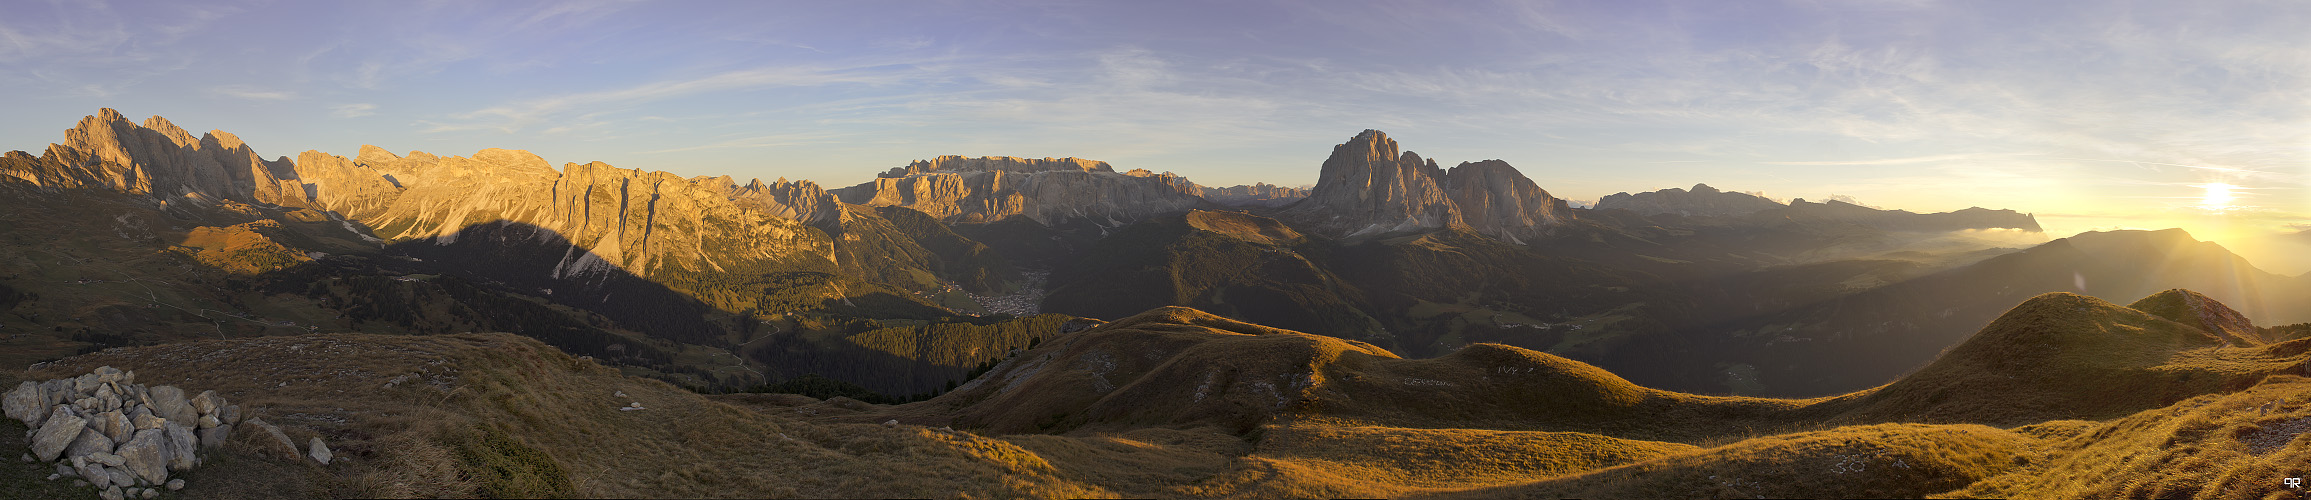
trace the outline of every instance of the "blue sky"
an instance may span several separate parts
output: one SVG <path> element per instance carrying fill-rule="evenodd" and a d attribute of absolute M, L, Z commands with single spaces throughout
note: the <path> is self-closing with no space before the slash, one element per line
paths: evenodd
<path fill-rule="evenodd" d="M 37 151 L 97 107 L 167 117 L 188 129 L 233 131 L 269 157 L 313 149 L 350 155 L 362 144 L 461 156 L 489 146 L 530 150 L 555 163 L 594 161 L 688 175 L 811 179 L 833 188 L 865 181 L 878 171 L 936 155 L 1075 156 L 1184 175 L 1206 185 L 1312 183 L 1329 147 L 1368 127 L 1386 130 L 1407 148 L 1445 163 L 1504 158 L 1556 195 L 1577 200 L 1699 183 L 1782 198 L 1848 195 L 1868 204 L 1927 212 L 1978 206 L 2036 212 L 2058 233 L 2106 227 L 2186 227 L 2203 236 L 2243 242 L 2311 221 L 2311 3 L 2299 2 L 1944 2 L 1940 1 L 1252 2 L 31 2 L 8 0 L 0 9 L 1 148 Z M 2232 185 L 2230 202 L 2209 203 L 2212 184 Z"/>

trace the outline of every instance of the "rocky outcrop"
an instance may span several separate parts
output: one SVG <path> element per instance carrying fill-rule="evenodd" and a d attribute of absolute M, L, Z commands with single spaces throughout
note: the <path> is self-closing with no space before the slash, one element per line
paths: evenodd
<path fill-rule="evenodd" d="M 1461 211 L 1464 222 L 1481 233 L 1491 235 L 1504 241 L 1521 244 L 1520 238 L 1527 238 L 1541 234 L 1548 228 L 1571 220 L 1573 216 L 1566 201 L 1552 196 L 1502 160 L 1487 160 L 1480 162 L 1465 162 L 1445 172 L 1447 195 Z"/>
<path fill-rule="evenodd" d="M 743 186 L 737 184 L 728 175 L 712 179 L 708 185 L 722 187 L 727 197 L 744 206 L 760 210 L 769 215 L 816 225 L 836 220 L 841 216 L 842 204 L 836 197 L 812 181 L 803 180 L 791 181 L 781 178 L 767 185 L 756 178 Z M 700 178 L 692 182 L 703 182 L 708 179 Z"/>
<path fill-rule="evenodd" d="M 107 496 L 150 491 L 167 484 L 173 489 L 182 488 L 181 480 L 168 479 L 171 471 L 186 471 L 200 465 L 198 431 L 221 443 L 239 421 L 239 407 L 210 391 L 187 402 L 181 390 L 170 386 L 146 386 L 135 383 L 135 373 L 105 366 L 79 377 L 38 382 L 25 381 L 5 395 L 9 416 L 36 429 L 29 438 L 37 460 L 55 463 L 60 475 L 80 478 Z M 35 402 L 47 412 L 31 411 Z"/>
<path fill-rule="evenodd" d="M 1511 166 L 1499 160 L 1463 163 L 1449 172 L 1409 151 L 1400 151 L 1397 143 L 1381 131 L 1367 130 L 1337 146 L 1322 167 L 1318 183 L 1304 199 L 1285 208 L 1280 217 L 1307 225 L 1333 237 L 1361 237 L 1461 226 L 1508 241 L 1533 238 L 1574 217 L 1564 201 L 1550 195 Z"/>
<path fill-rule="evenodd" d="M 108 107 L 66 131 L 65 142 L 51 145 L 40 158 L 13 151 L 0 161 L 0 174 L 42 187 L 56 189 L 83 188 L 106 189 L 152 196 L 165 202 L 185 199 L 223 199 L 293 205 L 301 198 L 292 165 L 288 158 L 266 161 L 231 134 L 214 130 L 197 138 L 162 117 L 153 116 L 140 125 Z"/>
<path fill-rule="evenodd" d="M 1212 187 L 1201 187 L 1201 195 L 1206 199 L 1223 205 L 1242 206 L 1278 207 L 1300 200 L 1308 196 L 1309 190 L 1261 183 L 1242 185 L 1222 188 Z"/>
<path fill-rule="evenodd" d="M 1676 188 L 1634 194 L 1622 192 L 1600 198 L 1595 206 L 1596 210 L 1620 209 L 1647 215 L 1675 214 L 1685 216 L 1737 217 L 1786 206 L 1773 200 L 1746 193 L 1726 192 L 1704 184 L 1696 184 L 1690 191 Z"/>
<path fill-rule="evenodd" d="M 1367 130 L 1336 147 L 1322 165 L 1318 182 L 1307 198 L 1288 207 L 1283 214 L 1285 218 L 1305 222 L 1331 236 L 1359 236 L 1439 228 L 1464 223 L 1459 210 L 1445 194 L 1442 180 L 1446 173 L 1433 162 L 1408 151 L 1400 152 L 1397 143 L 1378 130 Z"/>
<path fill-rule="evenodd" d="M 1047 225 L 1083 218 L 1110 226 L 1158 215 L 1189 210 L 1202 204 L 1201 188 L 1170 172 L 1156 173 L 1140 170 L 1120 174 L 1105 162 L 1072 158 L 1028 158 L 944 156 L 889 170 L 870 182 L 833 191 L 845 203 L 870 206 L 897 206 L 913 209 L 949 222 L 992 222 L 1020 215 Z"/>

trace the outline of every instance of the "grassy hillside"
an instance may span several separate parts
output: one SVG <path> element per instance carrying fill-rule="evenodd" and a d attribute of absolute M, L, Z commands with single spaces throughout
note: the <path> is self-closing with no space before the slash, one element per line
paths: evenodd
<path fill-rule="evenodd" d="M 2299 347 L 2289 345 L 2225 347 L 2225 340 L 2215 334 L 2147 313 L 2082 295 L 2055 292 L 2025 302 L 1921 370 L 1859 398 L 1849 419 L 1987 423 L 1997 425 L 2019 425 L 2057 419 L 2104 419 L 2168 405 L 2191 397 L 2246 388 L 2272 373 L 2288 371 L 2305 360 Z"/>
<path fill-rule="evenodd" d="M 1125 227 L 1102 239 L 1081 258 L 1054 271 L 1050 294 L 1043 302 L 1044 310 L 1097 318 L 1120 318 L 1161 306 L 1186 305 L 1258 323 L 1368 341 L 1387 342 L 1388 333 L 1366 314 L 1363 292 L 1345 282 L 1303 252 L 1322 252 L 1321 244 L 1271 219 L 1230 212 L 1195 211 L 1185 214 L 1153 219 Z"/>
<path fill-rule="evenodd" d="M 2173 288 L 2196 290 L 2268 325 L 2306 321 L 2311 310 L 2290 305 L 2311 303 L 2311 292 L 2297 280 L 2266 274 L 2214 243 L 2198 241 L 2180 230 L 2087 233 L 1961 267 L 1789 309 L 1686 329 L 1687 347 L 1662 366 L 1685 368 L 1673 378 L 1696 387 L 1725 387 L 1727 363 L 1754 366 L 1760 394 L 1801 397 L 1848 392 L 1884 383 L 1926 365 L 1935 353 L 1960 342 L 2017 303 L 2045 292 L 2072 292 L 2112 301 L 2131 301 Z"/>
<path fill-rule="evenodd" d="M 343 460 L 327 466 L 282 457 L 255 433 L 239 433 L 225 457 L 187 475 L 186 498 L 432 497 L 739 497 L 1102 496 L 1101 491 L 1055 478 L 1050 464 L 1000 440 L 915 427 L 889 428 L 877 425 L 818 425 L 777 418 L 719 403 L 656 381 L 631 378 L 524 338 L 508 335 L 393 336 L 337 334 L 178 343 L 84 355 L 29 372 L 31 378 L 63 377 L 107 365 L 136 370 L 142 382 L 216 391 L 286 429 L 297 442 L 320 436 Z M 631 402 L 641 402 L 647 410 L 619 411 Z"/>
<path fill-rule="evenodd" d="M 2270 492 L 2270 478 L 2303 473 L 2311 410 L 2305 367 L 2311 340 L 2223 347 L 2215 333 L 2085 296 L 2053 294 L 2032 299 L 1910 379 L 1869 391 L 1809 400 L 1697 396 L 1642 387 L 1593 366 L 1512 346 L 1476 345 L 1442 358 L 1407 360 L 1374 345 L 1242 322 L 1187 308 L 1162 308 L 1078 332 L 1057 332 L 963 387 L 929 401 L 897 406 L 773 394 L 702 396 L 573 357 L 530 339 L 501 333 L 413 336 L 330 334 L 201 341 L 108 350 L 41 366 L 24 378 L 62 377 L 105 365 L 137 370 L 140 382 L 217 390 L 298 438 L 321 436 L 344 460 L 325 467 L 287 456 L 245 433 L 205 467 L 187 474 L 189 498 L 298 498 L 324 496 L 960 497 L 1045 498 L 1128 497 L 1243 498 L 1371 497 L 1588 498 L 2000 496 L 2031 498 L 2167 497 L 2258 498 Z M 924 329 L 880 331 L 869 342 L 936 358 L 940 336 Z M 20 462 L 0 477 L 39 477 Z M 2077 380 L 2101 380 L 2114 389 L 2097 392 Z M 648 410 L 616 410 L 637 401 Z"/>

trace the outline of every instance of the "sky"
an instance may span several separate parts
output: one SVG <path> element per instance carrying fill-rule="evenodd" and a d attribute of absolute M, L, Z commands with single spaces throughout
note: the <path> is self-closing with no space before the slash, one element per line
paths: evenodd
<path fill-rule="evenodd" d="M 460 156 L 488 147 L 529 150 L 554 163 L 594 161 L 677 174 L 812 180 L 831 188 L 861 183 L 888 168 L 941 155 L 1094 158 L 1125 168 L 1176 172 L 1204 185 L 1312 184 L 1330 147 L 1370 128 L 1443 165 L 1502 158 L 1557 196 L 1575 200 L 1703 183 L 1780 199 L 1847 197 L 1869 205 L 1930 213 L 1977 206 L 2035 213 L 2054 238 L 2090 229 L 2183 227 L 2288 275 L 2311 269 L 2311 105 L 2311 2 L 1808 0 L 1501 2 L 1226 1 L 1222 2 L 291 2 L 0 1 L 0 149 L 39 151 L 82 117 L 109 106 L 135 118 L 160 114 L 189 130 L 229 130 L 269 157 L 315 150 L 350 156 L 363 144 Z"/>

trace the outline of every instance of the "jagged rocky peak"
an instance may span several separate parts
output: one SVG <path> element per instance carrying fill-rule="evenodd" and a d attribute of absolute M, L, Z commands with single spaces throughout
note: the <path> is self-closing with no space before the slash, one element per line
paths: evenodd
<path fill-rule="evenodd" d="M 1118 172 L 1106 162 L 1074 158 L 1027 158 L 943 156 L 886 171 L 873 181 L 831 191 L 844 203 L 872 206 L 897 206 L 913 209 L 951 223 L 992 222 L 1019 215 L 1044 224 L 1081 219 L 1105 225 L 1118 225 L 1152 216 L 1189 210 L 1203 202 L 1200 187 L 1174 174 L 1136 170 L 1130 174 Z"/>
<path fill-rule="evenodd" d="M 1565 201 L 1552 196 L 1506 162 L 1498 160 L 1464 163 L 1448 171 L 1410 151 L 1400 151 L 1398 143 L 1379 130 L 1366 130 L 1337 146 L 1322 166 L 1318 182 L 1303 200 L 1289 206 L 1281 216 L 1315 227 L 1321 232 L 1336 237 L 1357 237 L 1461 226 L 1511 242 L 1532 238 L 1573 217 Z"/>
<path fill-rule="evenodd" d="M 756 178 L 743 185 L 738 185 L 732 177 L 726 175 L 715 178 L 698 178 L 693 181 L 722 189 L 731 200 L 741 205 L 761 210 L 771 215 L 815 225 L 838 220 L 842 214 L 841 201 L 812 181 L 804 180 L 790 181 L 782 177 L 768 184 Z"/>
<path fill-rule="evenodd" d="M 65 141 L 51 145 L 40 158 L 14 154 L 0 169 L 7 177 L 51 189 L 105 189 L 152 196 L 166 201 L 178 198 L 225 199 L 290 204 L 300 199 L 294 174 L 285 159 L 266 161 L 231 134 L 212 132 L 197 138 L 164 118 L 154 115 L 138 125 L 114 109 L 104 107 L 95 115 L 86 116 L 65 133 Z"/>
<path fill-rule="evenodd" d="M 947 155 L 928 160 L 917 160 L 904 167 L 896 167 L 879 176 L 893 178 L 930 173 L 1007 172 L 1021 173 L 1048 172 L 1115 172 L 1112 166 L 1103 161 L 1074 158 L 1022 158 L 1002 156 L 966 157 L 955 155 Z"/>
<path fill-rule="evenodd" d="M 1784 207 L 1781 203 L 1760 196 L 1744 193 L 1723 191 L 1705 184 L 1696 184 L 1690 191 L 1676 188 L 1634 194 L 1623 192 L 1607 196 L 1599 200 L 1594 208 L 1599 210 L 1616 209 L 1627 210 L 1645 215 L 1675 214 L 1689 216 L 1743 216 L 1766 210 Z"/>
<path fill-rule="evenodd" d="M 1415 153 L 1399 150 L 1398 143 L 1381 131 L 1368 129 L 1336 147 L 1322 165 L 1318 182 L 1308 197 L 1288 208 L 1284 216 L 1312 224 L 1321 232 L 1333 236 L 1356 236 L 1439 228 L 1463 223 L 1459 210 L 1445 194 L 1442 184 L 1444 172 L 1431 161 L 1425 161 Z"/>

